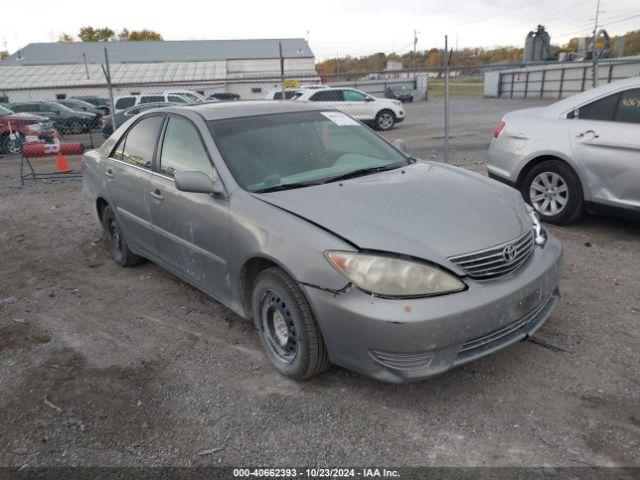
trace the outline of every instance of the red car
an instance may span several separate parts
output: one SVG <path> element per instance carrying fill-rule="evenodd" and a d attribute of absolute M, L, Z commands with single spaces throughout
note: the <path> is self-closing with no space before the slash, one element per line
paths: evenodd
<path fill-rule="evenodd" d="M 51 121 L 47 118 L 35 115 L 25 114 L 17 114 L 6 108 L 0 105 L 0 154 L 11 154 L 15 155 L 20 153 L 20 143 L 36 139 L 42 141 L 48 142 L 52 141 L 55 130 Z M 11 133 L 15 134 L 15 138 L 11 138 Z"/>

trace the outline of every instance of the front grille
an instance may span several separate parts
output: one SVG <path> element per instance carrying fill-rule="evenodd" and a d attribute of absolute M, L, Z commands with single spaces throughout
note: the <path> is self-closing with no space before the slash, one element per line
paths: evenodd
<path fill-rule="evenodd" d="M 534 247 L 534 235 L 532 229 L 514 240 L 492 247 L 483 250 L 450 257 L 447 259 L 461 268 L 471 277 L 477 279 L 487 279 L 499 277 L 515 270 L 527 260 L 533 251 Z"/>
<path fill-rule="evenodd" d="M 428 352 L 404 353 L 390 352 L 385 352 L 373 350 L 370 353 L 377 362 L 385 366 L 395 370 L 405 371 L 418 370 L 427 366 L 431 360 L 431 354 Z"/>

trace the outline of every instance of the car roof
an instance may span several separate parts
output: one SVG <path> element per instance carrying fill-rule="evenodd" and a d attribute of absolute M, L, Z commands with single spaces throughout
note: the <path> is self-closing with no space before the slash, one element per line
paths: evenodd
<path fill-rule="evenodd" d="M 208 102 L 167 107 L 161 109 L 162 111 L 178 113 L 188 111 L 196 112 L 208 121 L 229 118 L 301 112 L 310 111 L 327 110 L 327 107 L 316 106 L 306 103 L 291 101 L 257 100 L 242 100 L 234 102 Z"/>
<path fill-rule="evenodd" d="M 554 114 L 561 114 L 576 108 L 583 104 L 622 90 L 629 88 L 640 88 L 640 77 L 633 77 L 616 81 L 587 90 L 565 98 L 543 108 L 549 113 Z"/>

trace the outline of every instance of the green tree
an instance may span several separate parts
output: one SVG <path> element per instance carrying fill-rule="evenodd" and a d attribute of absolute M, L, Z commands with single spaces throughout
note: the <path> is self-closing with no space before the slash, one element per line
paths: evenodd
<path fill-rule="evenodd" d="M 95 28 L 90 26 L 86 26 L 81 28 L 78 36 L 82 42 L 92 42 L 109 41 L 115 38 L 115 32 L 111 29 L 107 27 L 101 28 Z"/>
<path fill-rule="evenodd" d="M 5 50 L 0 50 L 0 60 L 9 56 L 9 52 Z"/>
<path fill-rule="evenodd" d="M 159 41 L 163 40 L 163 39 L 160 33 L 147 29 L 136 31 L 130 31 L 125 28 L 118 34 L 118 39 L 122 41 Z"/>
<path fill-rule="evenodd" d="M 61 43 L 68 42 L 73 42 L 74 40 L 74 38 L 70 35 L 66 33 L 63 33 L 59 36 L 57 41 Z"/>

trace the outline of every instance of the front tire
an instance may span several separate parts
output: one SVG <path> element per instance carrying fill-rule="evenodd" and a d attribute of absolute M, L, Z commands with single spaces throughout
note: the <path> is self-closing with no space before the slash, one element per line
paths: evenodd
<path fill-rule="evenodd" d="M 111 206 L 106 204 L 102 213 L 102 223 L 106 245 L 113 259 L 118 265 L 125 266 L 131 266 L 136 265 L 142 262 L 143 258 L 132 252 L 127 245 L 117 218 Z"/>
<path fill-rule="evenodd" d="M 24 136 L 19 133 L 15 133 L 16 137 L 15 139 L 11 139 L 9 134 L 4 135 L 0 137 L 0 154 L 19 155 L 21 154 L 21 146 L 24 141 Z"/>
<path fill-rule="evenodd" d="M 254 321 L 264 350 L 272 365 L 283 375 L 291 379 L 302 380 L 310 378 L 323 372 L 329 368 L 330 363 L 323 339 L 308 302 L 298 284 L 280 268 L 274 267 L 265 270 L 258 275 L 253 291 L 252 300 Z"/>
<path fill-rule="evenodd" d="M 531 169 L 526 176 L 521 191 L 524 198 L 536 211 L 542 220 L 546 222 L 561 225 L 571 223 L 581 216 L 583 208 L 583 197 L 580 182 L 573 169 L 560 160 L 548 160 L 540 163 Z"/>
<path fill-rule="evenodd" d="M 395 116 L 393 112 L 389 110 L 382 110 L 376 115 L 375 124 L 376 129 L 383 131 L 387 131 L 393 128 L 396 122 Z"/>

